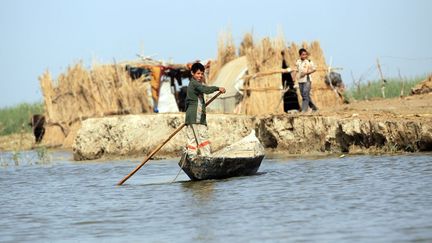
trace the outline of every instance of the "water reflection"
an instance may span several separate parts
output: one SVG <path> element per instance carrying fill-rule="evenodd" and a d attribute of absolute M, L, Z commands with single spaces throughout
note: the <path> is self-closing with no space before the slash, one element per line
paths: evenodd
<path fill-rule="evenodd" d="M 182 182 L 181 185 L 183 189 L 183 191 L 192 197 L 196 200 L 200 202 L 206 202 L 211 200 L 213 196 L 215 184 L 215 180 L 206 180 L 202 181 L 190 181 Z"/>

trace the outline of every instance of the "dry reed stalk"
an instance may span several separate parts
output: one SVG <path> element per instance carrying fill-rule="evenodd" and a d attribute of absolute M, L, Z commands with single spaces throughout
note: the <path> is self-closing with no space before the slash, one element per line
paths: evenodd
<path fill-rule="evenodd" d="M 213 62 L 210 68 L 209 77 L 209 83 L 211 83 L 216 77 L 221 68 L 227 63 L 233 60 L 237 57 L 236 52 L 236 48 L 230 31 L 226 31 L 228 32 L 222 32 L 219 37 L 218 44 L 218 48 L 217 57 L 216 61 Z"/>
<path fill-rule="evenodd" d="M 254 45 L 253 37 L 252 33 L 248 32 L 244 35 L 244 36 L 239 48 L 239 56 L 243 56 L 247 55 L 248 50 L 250 50 Z"/>
<path fill-rule="evenodd" d="M 56 115 L 55 114 L 53 110 L 52 97 L 55 95 L 52 84 L 52 80 L 50 72 L 47 70 L 39 77 L 42 93 L 44 97 L 44 102 L 46 117 L 53 117 Z"/>

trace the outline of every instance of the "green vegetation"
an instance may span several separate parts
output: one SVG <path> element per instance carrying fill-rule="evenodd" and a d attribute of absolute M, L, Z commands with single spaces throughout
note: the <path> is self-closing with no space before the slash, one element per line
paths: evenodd
<path fill-rule="evenodd" d="M 49 152 L 45 146 L 41 146 L 41 147 L 36 148 L 36 152 L 38 161 L 38 163 L 46 163 L 51 161 L 51 157 Z"/>
<path fill-rule="evenodd" d="M 3 152 L 2 156 L 0 156 L 0 167 L 18 166 L 23 165 L 46 165 L 52 163 L 52 156 L 50 151 L 44 146 L 40 146 L 31 151 L 16 150 L 8 152 Z"/>
<path fill-rule="evenodd" d="M 0 135 L 7 135 L 20 132 L 31 132 L 31 128 L 28 124 L 33 114 L 43 114 L 44 110 L 42 103 L 35 103 L 31 104 L 27 103 L 23 103 L 12 107 L 0 108 Z"/>
<path fill-rule="evenodd" d="M 377 98 L 382 98 L 382 89 L 381 91 L 382 84 L 381 80 L 375 80 L 353 86 L 346 91 L 346 95 L 349 99 L 362 100 Z M 385 84 L 385 98 L 392 98 L 401 96 L 401 91 L 403 88 L 403 96 L 406 96 L 410 94 L 410 90 L 417 84 L 422 81 L 427 77 L 423 76 L 416 77 L 403 80 L 394 78 L 386 80 L 388 81 Z"/>

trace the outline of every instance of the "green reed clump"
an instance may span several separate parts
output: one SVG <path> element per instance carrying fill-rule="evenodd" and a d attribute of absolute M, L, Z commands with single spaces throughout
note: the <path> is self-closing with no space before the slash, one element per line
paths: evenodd
<path fill-rule="evenodd" d="M 424 76 L 417 76 L 419 77 L 407 78 L 408 79 L 393 78 L 387 79 L 387 82 L 385 84 L 385 98 L 392 98 L 401 96 L 402 93 L 404 97 L 405 96 L 409 95 L 411 90 L 414 86 L 422 81 L 427 77 Z M 350 87 L 346 93 L 348 98 L 352 98 L 356 100 L 364 100 L 376 98 L 382 98 L 382 84 L 381 80 L 370 81 L 361 83 L 361 84 Z"/>
<path fill-rule="evenodd" d="M 22 103 L 15 106 L 10 107 L 0 108 L 0 135 L 7 135 L 20 132 L 31 132 L 31 128 L 28 124 L 33 114 L 43 114 L 44 110 L 43 104 L 39 102 L 34 103 Z"/>
<path fill-rule="evenodd" d="M 51 164 L 52 160 L 52 154 L 46 146 L 38 146 L 32 151 L 15 150 L 6 152 L 0 154 L 0 167 L 18 166 L 27 165 L 47 165 Z"/>
<path fill-rule="evenodd" d="M 13 151 L 12 155 L 12 159 L 14 162 L 17 167 L 19 164 L 20 158 L 21 160 L 21 155 L 20 151 Z"/>
<path fill-rule="evenodd" d="M 51 157 L 49 152 L 47 148 L 45 146 L 41 146 L 41 147 L 36 148 L 37 162 L 38 163 L 43 163 L 41 164 L 47 163 L 51 161 Z"/>

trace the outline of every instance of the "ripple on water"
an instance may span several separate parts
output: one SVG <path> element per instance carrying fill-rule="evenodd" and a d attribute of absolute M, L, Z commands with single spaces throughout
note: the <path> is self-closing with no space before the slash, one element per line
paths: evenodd
<path fill-rule="evenodd" d="M 114 185 L 134 168 L 140 161 L 73 162 L 66 160 L 53 161 L 48 165 L 9 165 L 0 169 L 0 189 L 2 193 L 0 200 L 0 241 L 57 241 L 61 240 L 84 241 L 170 241 L 360 241 L 432 240 L 432 191 L 430 187 L 432 180 L 432 169 L 431 156 L 426 154 L 390 156 L 347 156 L 343 158 L 299 159 L 265 159 L 258 174 L 253 176 L 193 182 L 182 172 L 175 183 L 171 183 L 179 169 L 176 160 L 151 161 L 147 164 L 122 186 Z"/>

